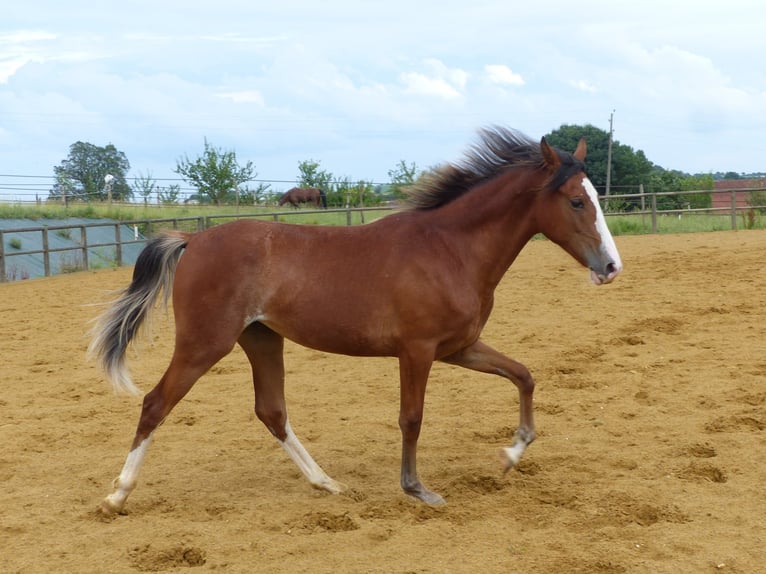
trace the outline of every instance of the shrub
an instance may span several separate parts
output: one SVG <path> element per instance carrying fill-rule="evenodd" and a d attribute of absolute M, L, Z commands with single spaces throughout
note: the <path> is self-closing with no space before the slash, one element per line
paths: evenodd
<path fill-rule="evenodd" d="M 74 273 L 85 269 L 84 263 L 80 254 L 78 253 L 73 255 L 67 254 L 62 254 L 59 260 L 59 267 L 60 273 Z"/>

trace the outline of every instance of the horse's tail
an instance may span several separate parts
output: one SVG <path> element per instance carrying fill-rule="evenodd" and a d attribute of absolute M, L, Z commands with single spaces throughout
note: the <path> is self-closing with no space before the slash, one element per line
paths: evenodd
<path fill-rule="evenodd" d="M 171 294 L 176 265 L 191 235 L 177 232 L 168 232 L 150 240 L 137 258 L 131 283 L 111 305 L 97 318 L 91 333 L 92 338 L 88 351 L 100 364 L 115 391 L 122 391 L 138 395 L 139 391 L 132 381 L 125 365 L 125 353 L 128 346 L 134 338 L 149 315 L 160 294 L 164 290 L 164 304 Z"/>
<path fill-rule="evenodd" d="M 322 204 L 322 208 L 327 208 L 327 199 L 326 194 L 324 190 L 320 188 L 319 191 L 320 197 Z"/>

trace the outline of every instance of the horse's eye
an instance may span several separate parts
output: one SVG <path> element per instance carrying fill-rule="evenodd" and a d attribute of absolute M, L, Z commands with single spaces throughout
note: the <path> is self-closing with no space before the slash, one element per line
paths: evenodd
<path fill-rule="evenodd" d="M 577 197 L 570 199 L 570 203 L 573 208 L 577 209 L 581 209 L 585 206 L 581 198 Z"/>

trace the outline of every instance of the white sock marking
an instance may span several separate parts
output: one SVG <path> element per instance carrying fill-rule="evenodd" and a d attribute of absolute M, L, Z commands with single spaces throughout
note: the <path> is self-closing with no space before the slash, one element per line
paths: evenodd
<path fill-rule="evenodd" d="M 284 441 L 280 443 L 290 457 L 313 486 L 324 489 L 336 494 L 343 490 L 343 486 L 329 477 L 314 460 L 306 450 L 293 432 L 288 421 L 285 426 L 287 436 Z"/>
<path fill-rule="evenodd" d="M 114 482 L 115 491 L 111 494 L 107 496 L 104 502 L 113 509 L 119 512 L 122 508 L 127 498 L 135 487 L 137 483 L 139 473 L 148 448 L 152 440 L 153 432 L 145 439 L 135 449 L 131 450 L 127 457 L 119 477 Z"/>

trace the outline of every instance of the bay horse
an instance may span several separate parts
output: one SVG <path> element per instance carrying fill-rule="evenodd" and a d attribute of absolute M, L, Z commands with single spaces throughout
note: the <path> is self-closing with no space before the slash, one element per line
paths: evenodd
<path fill-rule="evenodd" d="M 317 207 L 327 208 L 327 200 L 325 192 L 318 188 L 306 188 L 294 187 L 283 194 L 278 201 L 278 205 L 283 206 L 286 202 L 295 207 L 299 207 L 301 203 L 310 203 Z"/>
<path fill-rule="evenodd" d="M 343 486 L 328 476 L 302 445 L 290 425 L 285 402 L 283 350 L 284 338 L 320 351 L 356 356 L 390 356 L 398 359 L 400 375 L 401 485 L 405 493 L 432 505 L 445 502 L 441 496 L 425 487 L 418 475 L 416 457 L 427 380 L 434 360 L 504 377 L 517 387 L 520 399 L 518 427 L 511 446 L 502 449 L 504 471 L 514 467 L 536 435 L 533 414 L 534 380 L 525 366 L 490 347 L 479 338 L 491 312 L 495 288 L 527 242 L 540 232 L 589 269 L 593 284 L 609 284 L 620 272 L 623 265 L 599 204 L 597 193 L 584 171 L 585 141 L 581 140 L 573 154 L 554 149 L 543 138 L 539 144 L 511 129 L 492 127 L 481 131 L 479 139 L 462 161 L 435 169 L 415 184 L 403 209 L 366 225 L 346 227 L 296 225 L 243 219 L 195 233 L 167 232 L 150 240 L 135 264 L 131 283 L 97 320 L 89 349 L 97 358 L 115 389 L 138 392 L 126 369 L 124 352 L 161 295 L 172 298 L 176 332 L 174 353 L 162 378 L 144 398 L 135 436 L 121 472 L 99 510 L 108 515 L 120 513 L 133 489 L 154 432 L 200 377 L 239 344 L 251 364 L 257 418 L 266 426 L 314 487 L 338 494 Z M 322 244 L 324 257 L 315 258 L 315 244 Z M 342 301 L 343 312 L 325 302 Z"/>

